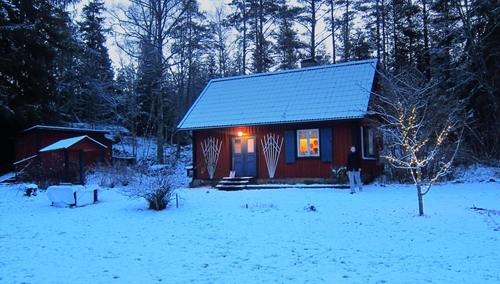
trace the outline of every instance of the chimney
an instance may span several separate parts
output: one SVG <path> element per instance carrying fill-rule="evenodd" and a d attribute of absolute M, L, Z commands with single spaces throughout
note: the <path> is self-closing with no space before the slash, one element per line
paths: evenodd
<path fill-rule="evenodd" d="M 313 58 L 306 58 L 301 61 L 301 68 L 303 68 L 317 66 L 319 65 L 317 61 Z"/>

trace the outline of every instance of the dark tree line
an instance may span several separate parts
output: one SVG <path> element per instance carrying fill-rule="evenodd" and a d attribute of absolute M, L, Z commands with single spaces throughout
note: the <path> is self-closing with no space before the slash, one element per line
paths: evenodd
<path fill-rule="evenodd" d="M 19 130 L 36 123 L 60 124 L 69 122 L 114 123 L 124 125 L 135 135 L 150 135 L 155 137 L 159 145 L 180 142 L 185 139 L 176 132 L 175 125 L 211 78 L 297 68 L 303 58 L 314 58 L 320 65 L 376 57 L 384 71 L 397 72 L 409 67 L 418 69 L 429 80 L 439 81 L 437 92 L 443 101 L 459 99 L 468 115 L 465 143 L 470 156 L 480 159 L 500 158 L 500 105 L 499 78 L 498 3 L 493 0 L 304 0 L 291 2 L 283 0 L 234 0 L 228 5 L 218 3 L 211 13 L 201 11 L 197 0 L 131 0 L 128 7 L 114 11 L 106 11 L 102 1 L 93 0 L 86 4 L 76 20 L 68 12 L 69 5 L 79 1 L 34 0 L 0 0 L 0 113 L 2 127 L 10 138 Z M 117 68 L 113 69 L 105 41 L 111 37 L 116 40 L 126 58 Z M 163 158 L 162 147 L 158 147 L 158 161 Z M 2 154 L 7 162 L 13 158 Z M 4 148 L 5 153 L 12 153 L 12 149 Z"/>

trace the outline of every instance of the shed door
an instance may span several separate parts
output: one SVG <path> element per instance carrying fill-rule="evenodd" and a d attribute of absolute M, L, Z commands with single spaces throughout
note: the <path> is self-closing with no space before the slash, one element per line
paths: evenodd
<path fill-rule="evenodd" d="M 255 177 L 257 172 L 256 142 L 255 137 L 233 137 L 232 140 L 232 169 L 237 177 L 246 177 L 248 176 Z"/>

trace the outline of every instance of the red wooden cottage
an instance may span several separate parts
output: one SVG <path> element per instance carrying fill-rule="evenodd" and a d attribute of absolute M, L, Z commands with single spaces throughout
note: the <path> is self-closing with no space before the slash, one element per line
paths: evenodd
<path fill-rule="evenodd" d="M 362 154 L 362 175 L 367 179 L 377 174 L 378 153 L 374 130 L 370 125 L 367 115 L 371 95 L 375 82 L 377 61 L 373 59 L 269 73 L 240 76 L 211 80 L 195 102 L 178 125 L 178 129 L 192 131 L 194 172 L 193 177 L 194 184 L 213 179 L 220 179 L 231 175 L 253 177 L 258 183 L 271 182 L 336 182 L 335 170 L 345 166 L 349 149 L 353 144 Z"/>
<path fill-rule="evenodd" d="M 83 183 L 84 175 L 86 171 L 99 163 L 111 163 L 112 143 L 105 135 L 109 132 L 100 130 L 75 128 L 54 126 L 37 125 L 23 131 L 18 136 L 16 142 L 16 161 L 14 164 L 17 174 L 29 177 L 28 178 L 50 183 L 64 182 Z"/>

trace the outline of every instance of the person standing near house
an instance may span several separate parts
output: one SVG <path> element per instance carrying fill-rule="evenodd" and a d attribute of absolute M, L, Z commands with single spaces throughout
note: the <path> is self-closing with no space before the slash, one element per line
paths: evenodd
<path fill-rule="evenodd" d="M 349 193 L 354 194 L 356 191 L 356 187 L 358 187 L 360 192 L 361 190 L 362 192 L 362 186 L 360 174 L 361 170 L 361 163 L 360 158 L 354 146 L 351 146 L 347 161 L 347 170 L 350 186 L 351 192 Z"/>

